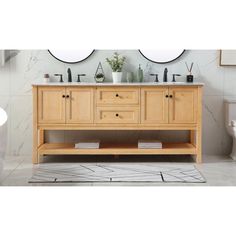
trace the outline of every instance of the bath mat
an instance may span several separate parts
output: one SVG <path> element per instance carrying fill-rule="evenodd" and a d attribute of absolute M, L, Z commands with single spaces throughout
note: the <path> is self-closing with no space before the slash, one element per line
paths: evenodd
<path fill-rule="evenodd" d="M 51 183 L 96 182 L 170 182 L 193 183 L 204 183 L 206 182 L 204 178 L 194 165 L 184 164 L 170 164 L 148 163 L 49 163 L 42 163 L 44 164 L 35 165 L 33 171 L 33 175 L 29 181 L 29 183 Z"/>

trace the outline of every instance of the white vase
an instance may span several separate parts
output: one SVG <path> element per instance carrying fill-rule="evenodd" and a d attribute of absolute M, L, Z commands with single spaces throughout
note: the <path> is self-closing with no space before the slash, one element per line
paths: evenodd
<path fill-rule="evenodd" d="M 112 72 L 113 82 L 114 83 L 121 83 L 122 77 L 122 72 Z"/>

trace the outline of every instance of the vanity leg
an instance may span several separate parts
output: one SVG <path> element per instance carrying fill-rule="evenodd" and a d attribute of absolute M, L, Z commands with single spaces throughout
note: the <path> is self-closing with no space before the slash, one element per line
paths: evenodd
<path fill-rule="evenodd" d="M 33 133 L 33 148 L 32 152 L 33 150 L 32 157 L 32 163 L 34 164 L 38 164 L 38 129 L 34 128 Z"/>
<path fill-rule="evenodd" d="M 197 131 L 196 136 L 196 144 L 197 150 L 196 163 L 202 163 L 202 143 L 201 141 L 202 137 L 202 133 L 200 127 Z"/>
<path fill-rule="evenodd" d="M 32 157 L 32 163 L 34 164 L 38 164 L 38 133 L 39 131 L 37 125 L 38 114 L 37 113 L 38 109 L 37 95 L 37 87 L 33 87 L 32 92 L 33 90 L 33 140 Z"/>
<path fill-rule="evenodd" d="M 39 134 L 38 141 L 39 139 L 38 144 L 38 148 L 46 142 L 44 141 L 45 139 L 44 133 L 45 135 L 45 133 L 43 129 L 41 129 L 39 130 Z M 40 163 L 40 157 L 42 156 L 38 154 L 38 163 Z"/>
<path fill-rule="evenodd" d="M 190 138 L 189 136 L 190 142 L 190 143 L 194 145 L 195 147 L 195 130 L 190 130 L 190 135 L 189 133 Z"/>
<path fill-rule="evenodd" d="M 198 110 L 197 117 L 198 123 L 196 133 L 196 143 L 197 153 L 196 162 L 198 163 L 202 163 L 202 90 L 199 86 L 198 88 L 198 107 L 197 112 Z"/>

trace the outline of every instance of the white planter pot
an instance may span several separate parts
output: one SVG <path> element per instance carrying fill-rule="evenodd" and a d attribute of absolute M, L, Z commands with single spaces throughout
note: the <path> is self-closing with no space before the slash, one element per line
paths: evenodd
<path fill-rule="evenodd" d="M 121 83 L 122 77 L 122 72 L 112 72 L 113 83 Z"/>

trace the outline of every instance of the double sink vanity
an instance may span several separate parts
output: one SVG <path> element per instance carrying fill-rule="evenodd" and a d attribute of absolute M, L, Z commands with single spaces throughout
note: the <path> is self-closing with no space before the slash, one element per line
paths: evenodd
<path fill-rule="evenodd" d="M 41 83 L 33 84 L 33 163 L 39 163 L 41 157 L 49 155 L 147 155 L 193 155 L 198 163 L 202 161 L 201 146 L 202 112 L 202 83 L 122 83 L 118 84 L 106 83 Z M 50 130 L 157 130 L 189 130 L 189 141 L 185 143 L 163 143 L 163 149 L 138 149 L 138 146 L 131 143 L 121 144 L 110 144 L 102 143 L 100 149 L 75 149 L 73 143 L 45 143 L 45 131 Z"/>

